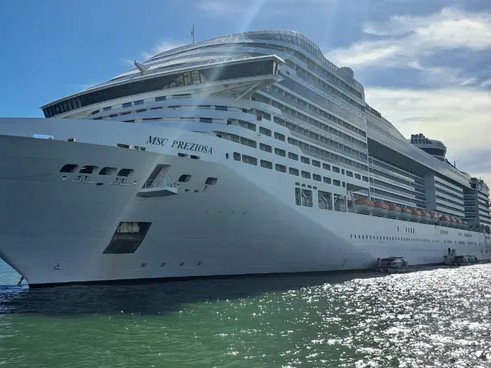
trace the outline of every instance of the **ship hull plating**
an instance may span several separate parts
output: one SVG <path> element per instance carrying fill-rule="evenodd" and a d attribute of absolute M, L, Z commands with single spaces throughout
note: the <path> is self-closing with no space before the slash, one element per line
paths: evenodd
<path fill-rule="evenodd" d="M 234 275 L 367 269 L 375 267 L 378 258 L 403 255 L 410 265 L 441 263 L 449 248 L 456 249 L 457 253 L 476 255 L 480 260 L 489 259 L 489 245 L 479 233 L 456 229 L 364 215 L 296 206 L 294 193 L 296 179 L 270 169 L 254 173 L 261 168 L 234 162 L 223 152 L 215 152 L 220 158 L 194 159 L 169 152 L 161 153 L 82 143 L 17 136 L 0 135 L 0 195 L 3 206 L 0 212 L 0 255 L 33 286 L 52 284 Z M 105 252 L 120 222 L 150 222 L 150 227 L 140 245 L 133 253 L 110 254 Z M 166 165 L 169 169 L 167 175 L 178 185 L 176 194 L 146 197 L 138 194 L 156 165 Z M 113 176 L 93 174 L 81 179 L 77 173 L 59 173 L 65 164 L 88 165 L 134 170 L 124 181 Z M 194 134 L 182 132 L 181 140 L 194 141 Z M 183 175 L 190 175 L 189 181 L 177 181 Z M 209 177 L 217 180 L 215 184 L 206 184 Z"/>

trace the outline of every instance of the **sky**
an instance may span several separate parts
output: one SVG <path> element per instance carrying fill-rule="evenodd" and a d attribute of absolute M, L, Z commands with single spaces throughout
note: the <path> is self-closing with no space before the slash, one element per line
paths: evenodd
<path fill-rule="evenodd" d="M 157 52 L 192 42 L 190 32 L 194 23 L 197 41 L 227 34 L 251 30 L 282 29 L 299 31 L 317 43 L 327 58 L 339 66 L 350 66 L 355 72 L 355 77 L 364 84 L 367 103 L 378 110 L 406 136 L 421 132 L 430 138 L 442 140 L 448 146 L 447 157 L 460 169 L 482 178 L 491 186 L 491 0 L 175 0 L 85 0 L 5 1 L 0 1 L 0 117 L 42 117 L 41 105 L 105 81 L 131 68 L 133 60 L 143 61 Z"/>

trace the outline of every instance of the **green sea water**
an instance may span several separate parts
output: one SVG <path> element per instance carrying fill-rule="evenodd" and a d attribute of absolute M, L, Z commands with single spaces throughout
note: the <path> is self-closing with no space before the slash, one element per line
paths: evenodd
<path fill-rule="evenodd" d="M 77 286 L 30 290 L 25 286 L 17 287 L 18 276 L 5 263 L 0 263 L 0 367 L 308 367 L 491 367 L 491 265 L 477 265 L 459 268 L 444 268 L 385 276 L 373 274 L 315 275 L 298 275 L 186 281 L 114 286 Z"/>

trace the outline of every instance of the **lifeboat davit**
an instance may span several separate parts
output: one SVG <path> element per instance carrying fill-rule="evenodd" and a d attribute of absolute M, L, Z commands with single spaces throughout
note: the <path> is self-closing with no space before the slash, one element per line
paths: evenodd
<path fill-rule="evenodd" d="M 365 198 L 359 198 L 361 199 L 356 199 L 354 203 L 355 203 L 356 212 L 365 214 L 372 213 L 374 206 L 374 202 L 371 201 Z"/>

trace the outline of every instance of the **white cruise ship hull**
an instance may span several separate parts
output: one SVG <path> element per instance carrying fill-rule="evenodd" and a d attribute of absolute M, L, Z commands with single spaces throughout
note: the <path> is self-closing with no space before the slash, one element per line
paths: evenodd
<path fill-rule="evenodd" d="M 53 134 L 54 139 L 32 138 L 40 122 L 34 119 L 21 120 L 3 119 L 0 123 L 0 192 L 2 207 L 0 214 L 0 255 L 33 286 L 74 283 L 229 275 L 347 270 L 374 268 L 379 257 L 402 256 L 412 265 L 441 263 L 449 248 L 455 249 L 458 254 L 472 254 L 483 260 L 489 260 L 491 245 L 483 234 L 457 229 L 365 215 L 296 206 L 294 193 L 296 178 L 282 173 L 232 161 L 233 144 L 212 136 L 158 126 L 82 121 L 45 120 L 41 127 L 45 138 Z M 84 134 L 93 138 L 109 133 L 114 137 L 114 142 L 131 142 L 142 145 L 152 135 L 189 142 L 200 142 L 214 148 L 213 154 L 201 154 L 199 159 L 177 156 L 178 151 L 171 147 L 149 147 L 144 151 L 99 144 L 84 143 Z M 120 222 L 151 222 L 147 235 L 133 254 L 104 254 Z M 169 177 L 176 178 L 185 174 L 192 178 L 180 184 L 175 195 L 140 196 L 142 186 L 156 164 L 169 165 Z M 128 168 L 134 171 L 125 183 L 116 183 L 113 177 L 90 176 L 87 181 L 78 181 L 76 174 L 63 175 L 59 169 L 66 164 L 91 165 L 102 167 Z M 66 130 L 77 136 L 76 142 L 55 139 Z M 217 178 L 216 185 L 205 185 L 206 178 Z"/>

